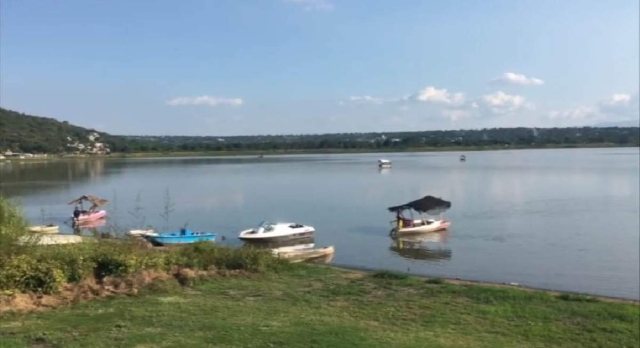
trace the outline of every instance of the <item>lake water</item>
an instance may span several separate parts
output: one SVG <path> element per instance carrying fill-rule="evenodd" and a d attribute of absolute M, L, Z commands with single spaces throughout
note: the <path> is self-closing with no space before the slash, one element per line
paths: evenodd
<path fill-rule="evenodd" d="M 317 246 L 334 245 L 336 249 L 334 264 L 365 268 L 394 270 L 432 276 L 459 277 L 463 279 L 515 283 L 542 288 L 639 299 L 640 161 L 638 148 L 604 149 L 530 150 L 485 152 L 468 152 L 465 164 L 458 160 L 460 153 L 357 154 L 215 158 L 109 159 L 11 163 L 0 164 L 1 189 L 4 194 L 21 202 L 28 217 L 35 224 L 65 222 L 73 209 L 66 203 L 83 194 L 93 194 L 110 200 L 108 224 L 100 229 L 137 227 L 147 225 L 175 230 L 187 223 L 190 229 L 214 231 L 226 237 L 225 243 L 240 244 L 236 237 L 239 230 L 257 225 L 261 220 L 297 222 L 315 226 Z M 385 207 L 407 202 L 428 194 L 452 201 L 452 209 L 444 215 L 453 222 L 448 232 L 426 235 L 420 243 L 406 241 L 399 244 L 389 237 L 391 215 Z M 379 171 L 376 162 L 381 156 L 393 160 L 393 168 Z M 66 226 L 63 232 L 72 233 Z"/>

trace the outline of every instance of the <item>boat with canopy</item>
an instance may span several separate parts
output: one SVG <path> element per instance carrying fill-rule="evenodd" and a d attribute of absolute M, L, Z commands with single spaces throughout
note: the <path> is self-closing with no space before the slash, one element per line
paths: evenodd
<path fill-rule="evenodd" d="M 98 210 L 98 208 L 109 202 L 105 199 L 90 195 L 84 195 L 70 202 L 69 205 L 76 205 L 73 214 L 73 218 L 74 222 L 83 222 L 97 220 L 106 217 L 107 214 L 105 210 Z M 87 210 L 84 209 L 84 203 L 87 202 L 91 204 L 90 208 Z"/>
<path fill-rule="evenodd" d="M 396 219 L 392 221 L 393 227 L 391 231 L 392 234 L 404 234 L 430 232 L 434 232 L 447 229 L 451 224 L 451 222 L 443 219 L 442 214 L 447 210 L 451 208 L 451 202 L 432 196 L 426 196 L 422 198 L 405 204 L 391 207 L 387 210 L 396 214 Z M 420 215 L 420 219 L 413 219 L 413 213 L 415 211 Z M 428 218 L 428 216 L 434 216 L 439 215 L 439 219 Z M 410 218 L 405 217 L 405 212 L 409 212 Z"/>

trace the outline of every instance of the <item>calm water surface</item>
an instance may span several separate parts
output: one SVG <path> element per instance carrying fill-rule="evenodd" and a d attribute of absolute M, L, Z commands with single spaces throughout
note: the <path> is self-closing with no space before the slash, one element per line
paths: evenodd
<path fill-rule="evenodd" d="M 217 232 L 226 237 L 226 243 L 239 244 L 236 232 L 265 220 L 299 222 L 316 227 L 316 246 L 333 245 L 337 248 L 334 263 L 348 266 L 403 271 L 418 274 L 498 282 L 513 282 L 536 287 L 639 299 L 640 198 L 639 150 L 635 148 L 615 149 L 533 150 L 466 153 L 467 163 L 458 162 L 459 153 L 364 154 L 226 158 L 180 158 L 6 163 L 0 164 L 1 192 L 21 202 L 32 223 L 63 223 L 71 213 L 70 200 L 84 194 L 93 194 L 110 199 L 108 225 L 99 229 L 140 227 L 146 225 L 175 230 L 187 223 L 191 229 Z M 419 241 L 397 243 L 389 237 L 391 215 L 385 208 L 409 201 L 428 194 L 442 197 L 454 203 L 446 217 L 454 223 L 449 231 L 425 236 Z M 393 161 L 393 168 L 380 171 L 375 161 L 382 156 Z M 169 219 L 162 217 L 168 202 Z"/>

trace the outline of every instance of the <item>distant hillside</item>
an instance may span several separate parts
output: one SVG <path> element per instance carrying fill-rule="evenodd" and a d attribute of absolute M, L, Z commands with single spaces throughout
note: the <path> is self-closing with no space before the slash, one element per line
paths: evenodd
<path fill-rule="evenodd" d="M 261 152 L 278 151 L 386 151 L 427 148 L 433 149 L 444 148 L 450 149 L 485 148 L 527 148 L 601 146 L 638 146 L 640 142 L 640 127 L 522 128 L 500 128 L 468 130 L 368 133 L 316 134 L 306 135 L 267 135 L 222 137 L 214 136 L 118 136 L 76 126 L 53 119 L 28 115 L 0 108 L 0 152 L 6 151 L 40 153 L 99 152 L 98 144 L 103 144 L 114 152 L 129 153 L 138 152 L 217 151 L 236 152 L 243 151 Z"/>
<path fill-rule="evenodd" d="M 84 128 L 50 118 L 34 116 L 24 114 L 2 108 L 0 108 L 0 153 L 8 150 L 16 152 L 45 153 L 57 153 L 73 151 L 73 147 L 67 145 L 81 144 L 87 146 L 91 143 L 109 140 L 110 136 L 108 134 L 91 129 Z M 89 137 L 96 134 L 98 135 L 98 139 L 90 140 Z"/>
<path fill-rule="evenodd" d="M 609 122 L 599 123 L 594 126 L 597 127 L 640 127 L 640 120 L 635 119 L 637 120 L 629 120 L 614 122 Z"/>

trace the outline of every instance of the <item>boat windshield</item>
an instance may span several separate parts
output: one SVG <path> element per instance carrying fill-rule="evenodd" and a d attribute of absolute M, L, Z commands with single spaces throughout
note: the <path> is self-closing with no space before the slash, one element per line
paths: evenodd
<path fill-rule="evenodd" d="M 263 229 L 265 233 L 266 232 L 270 232 L 274 230 L 274 228 L 273 224 L 267 221 L 263 221 L 260 225 L 259 227 Z"/>

